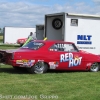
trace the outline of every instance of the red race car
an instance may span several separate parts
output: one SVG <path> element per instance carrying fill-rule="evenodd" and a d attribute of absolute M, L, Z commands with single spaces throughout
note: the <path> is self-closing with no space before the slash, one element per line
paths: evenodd
<path fill-rule="evenodd" d="M 0 59 L 1 63 L 12 65 L 15 68 L 21 68 L 19 67 L 27 68 L 27 70 L 31 73 L 43 73 L 47 72 L 48 69 L 58 70 L 79 71 L 88 71 L 95 72 L 99 71 L 100 65 L 100 56 L 98 55 L 93 54 L 86 52 L 81 51 L 76 47 L 74 43 L 70 42 L 58 41 L 43 41 L 35 40 L 37 41 L 32 41 L 27 44 L 26 45 L 14 50 L 0 50 Z"/>
<path fill-rule="evenodd" d="M 26 42 L 27 38 L 22 38 L 17 40 L 17 44 L 21 44 L 19 45 L 21 46 Z"/>

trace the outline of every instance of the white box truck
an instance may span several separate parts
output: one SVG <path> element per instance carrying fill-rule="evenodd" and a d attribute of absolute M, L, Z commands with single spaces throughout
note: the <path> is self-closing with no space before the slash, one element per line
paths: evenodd
<path fill-rule="evenodd" d="M 69 13 L 62 12 L 62 13 L 49 14 L 45 15 L 45 37 L 47 37 L 49 41 L 50 40 L 56 40 L 69 41 L 73 42 L 78 46 L 80 50 L 82 50 L 97 54 L 100 54 L 100 16 L 98 15 L 79 14 Z"/>
<path fill-rule="evenodd" d="M 4 35 L 4 37 L 3 41 L 4 39 L 3 43 L 14 44 L 16 44 L 18 39 L 23 38 L 27 38 L 30 33 L 30 32 L 34 32 L 32 33 L 36 32 L 36 28 L 32 28 L 22 27 L 4 27 L 3 31 Z"/>

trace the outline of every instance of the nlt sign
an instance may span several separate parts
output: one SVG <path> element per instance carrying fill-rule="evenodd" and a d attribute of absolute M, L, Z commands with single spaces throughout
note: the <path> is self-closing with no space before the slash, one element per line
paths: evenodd
<path fill-rule="evenodd" d="M 77 35 L 77 44 L 92 44 L 91 37 L 92 39 L 92 35 Z"/>

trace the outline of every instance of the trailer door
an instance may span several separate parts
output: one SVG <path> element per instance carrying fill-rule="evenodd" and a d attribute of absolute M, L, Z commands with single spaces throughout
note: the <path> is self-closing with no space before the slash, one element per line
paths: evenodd
<path fill-rule="evenodd" d="M 43 40 L 44 38 L 44 25 L 39 25 L 37 26 L 36 27 L 36 36 L 38 40 Z"/>
<path fill-rule="evenodd" d="M 63 13 L 62 15 L 50 16 L 46 16 L 45 19 L 45 35 L 48 39 L 49 40 L 64 40 L 64 34 L 63 36 L 64 32 L 63 30 L 65 29 L 63 29 L 64 27 L 63 28 L 64 22 L 64 18 Z"/>

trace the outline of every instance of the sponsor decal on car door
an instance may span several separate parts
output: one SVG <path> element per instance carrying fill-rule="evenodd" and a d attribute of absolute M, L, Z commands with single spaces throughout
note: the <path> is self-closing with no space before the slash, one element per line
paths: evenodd
<path fill-rule="evenodd" d="M 82 57 L 80 56 L 78 55 L 80 54 L 68 53 L 63 53 L 61 54 L 60 55 L 60 63 L 63 63 L 61 65 L 67 67 L 65 68 L 77 67 L 81 65 L 82 61 Z M 66 65 L 67 65 L 68 66 L 66 66 Z"/>

